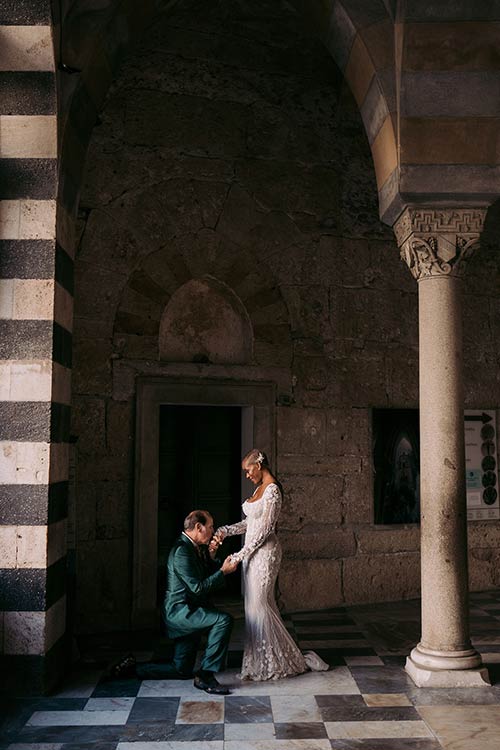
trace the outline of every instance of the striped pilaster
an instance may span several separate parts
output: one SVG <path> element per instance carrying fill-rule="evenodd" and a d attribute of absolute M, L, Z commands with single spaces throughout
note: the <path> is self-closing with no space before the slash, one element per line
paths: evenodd
<path fill-rule="evenodd" d="M 353 3 L 348 0 L 325 0 L 315 14 L 315 27 L 344 75 L 359 108 L 372 153 L 380 202 L 380 212 L 383 217 L 386 208 L 385 193 L 390 185 L 395 184 L 398 190 L 398 154 L 396 78 L 395 74 L 396 58 L 394 18 L 390 16 L 387 4 L 380 0 L 369 0 Z M 302 0 L 294 1 L 305 12 L 309 11 L 309 4 Z"/>
<path fill-rule="evenodd" d="M 356 31 L 353 35 L 345 67 L 344 74 L 359 108 L 372 154 L 379 197 L 380 212 L 383 217 L 387 208 L 394 196 L 391 189 L 394 185 L 397 193 L 399 184 L 398 179 L 399 166 L 398 149 L 398 104 L 395 85 L 397 61 L 394 19 L 389 18 L 381 5 L 364 3 L 363 11 L 356 16 Z M 390 192 L 389 202 L 386 198 L 388 188 Z"/>
<path fill-rule="evenodd" d="M 498 61 L 500 38 L 500 5 L 494 3 L 430 3 L 413 0 L 403 3 L 389 3 L 382 0 L 323 0 L 314 13 L 315 26 L 345 77 L 359 107 L 372 153 L 378 189 L 380 217 L 391 225 L 407 204 L 454 203 L 458 200 L 482 205 L 496 201 L 500 174 L 497 133 L 500 121 L 500 67 Z M 310 4 L 303 0 L 293 0 L 306 13 Z"/>
<path fill-rule="evenodd" d="M 35 693 L 50 687 L 57 679 L 63 665 L 66 619 L 66 533 L 72 313 L 73 303 L 72 260 L 56 242 L 57 156 L 56 86 L 49 0 L 20 0 L 15 3 L 0 2 L 0 88 L 2 92 L 0 99 L 0 614 L 0 662 L 14 677 L 9 687 Z"/>
<path fill-rule="evenodd" d="M 432 15 L 422 7 L 415 6 L 408 9 L 404 33 L 404 51 L 401 78 L 401 188 L 412 202 L 449 200 L 455 195 L 466 195 L 471 202 L 489 202 L 497 196 L 500 177 L 498 131 L 500 123 L 500 68 L 498 57 L 500 38 L 500 5 L 493 3 L 485 15 L 482 4 L 471 4 L 466 15 L 458 19 L 451 13 L 439 13 L 437 7 Z"/>

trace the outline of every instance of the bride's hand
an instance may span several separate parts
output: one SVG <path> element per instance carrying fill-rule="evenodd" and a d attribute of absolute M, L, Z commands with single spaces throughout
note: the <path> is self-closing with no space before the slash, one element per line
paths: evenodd
<path fill-rule="evenodd" d="M 212 539 L 218 541 L 216 542 L 220 545 L 222 543 L 226 536 L 225 532 L 221 529 L 217 529 L 214 534 L 213 538 Z"/>
<path fill-rule="evenodd" d="M 216 553 L 220 545 L 220 541 L 214 536 L 210 541 L 208 547 L 209 553 L 211 558 L 214 559 Z"/>

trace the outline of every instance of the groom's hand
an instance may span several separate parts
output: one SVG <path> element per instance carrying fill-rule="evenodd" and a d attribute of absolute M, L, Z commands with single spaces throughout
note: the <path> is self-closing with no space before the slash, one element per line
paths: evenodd
<path fill-rule="evenodd" d="M 231 556 L 228 556 L 224 561 L 220 569 L 223 573 L 225 575 L 232 573 L 237 569 L 239 562 L 237 561 L 233 561 Z"/>

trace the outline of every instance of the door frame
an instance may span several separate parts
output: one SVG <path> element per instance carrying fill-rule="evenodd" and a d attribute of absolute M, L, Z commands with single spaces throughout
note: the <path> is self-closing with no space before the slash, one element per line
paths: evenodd
<path fill-rule="evenodd" d="M 227 379 L 203 379 L 172 377 L 137 377 L 136 407 L 135 484 L 134 506 L 131 626 L 136 629 L 157 626 L 157 572 L 159 429 L 159 406 L 166 405 L 207 406 L 236 406 L 241 408 L 241 446 L 243 455 L 255 445 L 267 452 L 274 466 L 276 439 L 275 416 L 276 384 L 265 381 L 238 381 Z M 242 495 L 247 488 L 242 474 Z"/>

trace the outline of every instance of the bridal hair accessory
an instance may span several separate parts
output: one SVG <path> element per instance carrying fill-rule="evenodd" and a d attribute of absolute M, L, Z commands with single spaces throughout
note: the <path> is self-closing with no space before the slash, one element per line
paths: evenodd
<path fill-rule="evenodd" d="M 260 450 L 256 458 L 256 463 L 260 463 L 261 465 L 264 461 L 265 463 L 265 458 Z"/>

